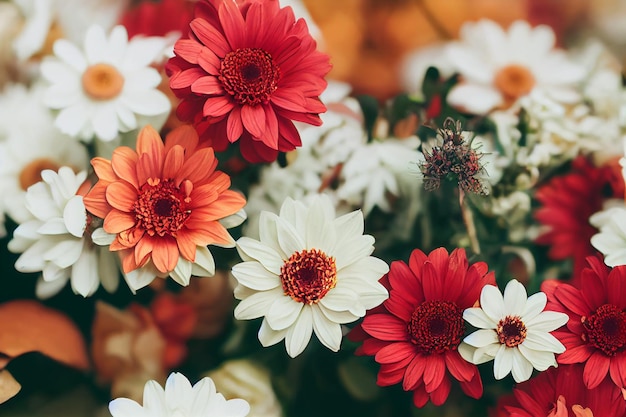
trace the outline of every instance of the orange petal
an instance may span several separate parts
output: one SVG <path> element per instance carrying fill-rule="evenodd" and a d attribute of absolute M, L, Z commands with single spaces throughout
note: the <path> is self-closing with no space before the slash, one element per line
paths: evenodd
<path fill-rule="evenodd" d="M 119 252 L 123 271 L 126 273 L 130 272 L 140 267 L 141 265 L 135 262 L 134 249 L 126 249 Z"/>
<path fill-rule="evenodd" d="M 126 212 L 131 212 L 135 203 L 136 203 L 138 197 L 137 190 L 131 185 L 125 181 L 117 181 L 108 185 L 106 192 L 106 196 L 108 203 L 114 208 Z"/>
<path fill-rule="evenodd" d="M 211 183 L 215 187 L 217 192 L 220 193 L 226 190 L 230 187 L 231 183 L 230 177 L 222 171 L 216 171 L 205 181 Z"/>
<path fill-rule="evenodd" d="M 175 145 L 167 152 L 164 163 L 163 168 L 162 179 L 173 179 L 176 175 L 183 165 L 185 157 L 185 149 L 179 145 Z"/>
<path fill-rule="evenodd" d="M 199 208 L 194 210 L 192 206 L 192 213 L 191 215 L 199 219 L 199 221 L 209 221 L 218 220 L 236 213 L 238 211 L 245 206 L 246 202 L 245 198 L 240 194 L 234 191 L 228 190 L 218 196 L 218 198 L 212 202 Z M 195 203 L 194 193 L 192 193 L 192 203 Z"/>
<path fill-rule="evenodd" d="M 46 307 L 37 301 L 31 300 L 16 300 L 0 304 L 0 353 L 13 358 L 28 352 L 39 352 L 63 364 L 85 370 L 89 368 L 89 360 L 87 354 L 85 342 L 81 333 L 74 323 L 64 314 L 56 310 Z"/>
<path fill-rule="evenodd" d="M 155 266 L 161 273 L 167 273 L 173 270 L 178 262 L 179 252 L 175 238 L 164 237 L 153 243 L 154 245 L 152 255 L 152 259 Z"/>
<path fill-rule="evenodd" d="M 100 157 L 95 157 L 91 159 L 91 164 L 93 167 L 97 177 L 101 180 L 109 182 L 117 181 L 117 177 L 113 171 L 110 161 Z"/>
<path fill-rule="evenodd" d="M 136 166 L 138 160 L 138 156 L 134 150 L 125 146 L 120 146 L 113 151 L 111 166 L 116 175 L 125 180 L 138 189 L 140 185 L 138 181 Z"/>
<path fill-rule="evenodd" d="M 218 221 L 213 221 L 207 222 L 203 220 L 199 221 L 195 219 L 190 223 L 191 217 L 184 225 L 193 231 L 192 237 L 202 239 L 201 242 L 197 242 L 197 245 L 204 245 L 213 244 L 230 246 L 234 242 L 232 237 L 224 227 Z"/>
<path fill-rule="evenodd" d="M 137 152 L 141 160 L 143 155 L 148 155 L 147 163 L 149 164 L 145 167 L 148 168 L 149 176 L 155 178 L 159 177 L 162 169 L 164 153 L 164 144 L 158 133 L 152 126 L 148 125 L 140 130 L 137 140 Z"/>
<path fill-rule="evenodd" d="M 188 229 L 184 228 L 179 230 L 176 237 L 177 246 L 182 257 L 194 263 L 195 259 L 196 249 L 197 245 L 195 241 L 192 237 L 193 232 Z"/>
<path fill-rule="evenodd" d="M 189 158 L 185 162 L 181 170 L 179 171 L 175 181 L 178 186 L 183 180 L 187 179 L 195 183 L 203 182 L 215 169 L 218 162 L 214 155 L 214 152 L 212 148 L 204 148 L 199 150 L 198 150 Z"/>
<path fill-rule="evenodd" d="M 154 247 L 153 243 L 153 239 L 147 235 L 140 239 L 137 243 L 134 250 L 135 262 L 139 265 L 143 264 L 152 251 Z"/>
<path fill-rule="evenodd" d="M 218 192 L 216 189 L 215 185 L 211 183 L 207 183 L 202 185 L 198 187 L 194 187 L 190 193 L 190 197 L 191 201 L 188 206 L 190 209 L 201 208 L 205 207 L 217 200 L 219 196 Z"/>
<path fill-rule="evenodd" d="M 115 234 L 129 229 L 136 225 L 136 221 L 135 216 L 129 213 L 120 211 L 121 210 L 113 209 L 105 216 L 103 227 L 106 232 Z"/>
<path fill-rule="evenodd" d="M 190 125 L 181 125 L 167 134 L 165 141 L 165 152 L 168 152 L 173 146 L 178 145 L 182 146 L 186 151 L 187 156 L 190 156 L 195 150 L 198 147 L 199 139 L 198 135 L 194 128 Z"/>
<path fill-rule="evenodd" d="M 91 213 L 100 218 L 105 218 L 112 208 L 108 203 L 106 199 L 106 190 L 108 183 L 100 181 L 95 184 L 83 199 L 84 204 L 86 209 Z"/>

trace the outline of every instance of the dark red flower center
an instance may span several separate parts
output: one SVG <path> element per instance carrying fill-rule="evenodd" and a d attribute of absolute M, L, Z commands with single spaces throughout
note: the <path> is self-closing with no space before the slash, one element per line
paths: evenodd
<path fill-rule="evenodd" d="M 181 229 L 190 214 L 190 210 L 186 209 L 190 200 L 186 192 L 175 185 L 172 180 L 151 179 L 141 187 L 139 196 L 133 207 L 136 218 L 141 227 L 151 236 L 157 235 L 159 236 L 170 235 L 175 236 L 177 231 Z"/>
<path fill-rule="evenodd" d="M 527 333 L 527 328 L 519 316 L 508 316 L 498 322 L 496 330 L 500 343 L 504 344 L 508 347 L 514 347 L 520 344 L 525 340 Z"/>
<path fill-rule="evenodd" d="M 626 313 L 613 304 L 604 304 L 595 311 L 595 313 L 588 317 L 584 316 L 580 318 L 585 331 L 581 336 L 583 340 L 597 348 L 609 356 L 613 356 L 619 352 L 623 351 L 626 345 Z"/>
<path fill-rule="evenodd" d="M 307 250 L 306 249 L 295 253 L 282 265 L 280 277 L 285 295 L 288 295 L 297 302 L 301 302 L 309 305 L 319 302 L 331 289 L 335 287 L 337 279 L 335 259 L 326 255 L 323 251 L 315 249 Z"/>
<path fill-rule="evenodd" d="M 275 64 L 270 54 L 261 49 L 255 48 L 240 48 L 227 54 L 222 61 L 219 78 L 224 88 L 234 99 L 238 104 L 255 105 L 268 102 L 273 92 L 277 89 L 280 76 L 280 70 Z"/>
<path fill-rule="evenodd" d="M 451 350 L 455 350 L 460 343 L 465 331 L 464 321 L 462 316 L 463 312 L 454 302 L 429 300 L 424 302 L 415 309 L 408 325 L 408 331 L 412 342 L 423 354 L 441 353 Z"/>

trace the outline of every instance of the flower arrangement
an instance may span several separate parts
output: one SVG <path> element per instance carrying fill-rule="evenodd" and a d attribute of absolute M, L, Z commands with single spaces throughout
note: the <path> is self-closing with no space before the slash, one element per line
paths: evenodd
<path fill-rule="evenodd" d="M 238 416 L 267 417 L 358 416 L 626 417 L 626 96 L 620 35 L 611 20 L 626 13 L 613 2 L 573 1 L 569 3 L 512 0 L 508 11 L 484 1 L 458 1 L 453 11 L 431 1 L 329 3 L 311 0 L 7 1 L 0 1 L 0 222 L 2 281 L 0 301 L 0 416 Z"/>

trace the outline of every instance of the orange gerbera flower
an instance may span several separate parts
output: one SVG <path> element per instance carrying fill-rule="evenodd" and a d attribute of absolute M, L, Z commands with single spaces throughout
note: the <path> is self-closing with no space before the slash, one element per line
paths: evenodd
<path fill-rule="evenodd" d="M 124 273 L 139 269 L 151 261 L 159 273 L 167 274 L 173 271 L 181 259 L 193 263 L 198 249 L 213 244 L 224 246 L 234 246 L 234 240 L 219 220 L 236 213 L 245 205 L 244 196 L 229 189 L 230 179 L 227 174 L 215 170 L 218 162 L 211 147 L 198 148 L 198 136 L 191 126 L 181 126 L 168 134 L 164 143 L 158 133 L 148 125 L 140 131 L 137 140 L 136 151 L 124 146 L 116 148 L 110 161 L 100 157 L 93 158 L 91 163 L 99 180 L 84 199 L 85 205 L 90 212 L 104 220 L 103 227 L 105 232 L 116 235 L 110 246 L 111 251 L 120 251 Z"/>

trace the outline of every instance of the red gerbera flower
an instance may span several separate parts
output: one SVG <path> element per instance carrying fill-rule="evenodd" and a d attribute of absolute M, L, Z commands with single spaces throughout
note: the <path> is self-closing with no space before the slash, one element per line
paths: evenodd
<path fill-rule="evenodd" d="M 181 259 L 194 263 L 198 249 L 211 244 L 234 246 L 234 240 L 218 220 L 237 213 L 245 204 L 245 198 L 237 192 L 229 190 L 230 178 L 225 173 L 215 170 L 218 163 L 211 148 L 198 148 L 198 136 L 191 126 L 182 126 L 168 134 L 164 143 L 157 132 L 149 125 L 141 130 L 137 139 L 136 151 L 124 146 L 114 149 L 111 161 L 98 157 L 91 160 L 99 180 L 84 199 L 87 210 L 104 220 L 103 227 L 105 231 L 116 236 L 109 249 L 121 252 L 123 271 L 127 273 L 143 266 L 150 260 L 160 273 L 167 274 L 173 271 Z"/>
<path fill-rule="evenodd" d="M 208 137 L 216 151 L 222 151 L 231 143 L 239 141 L 240 150 L 245 159 L 251 162 L 270 161 L 275 160 L 279 151 L 289 151 L 302 144 L 293 120 L 321 126 L 320 113 L 327 109 L 318 98 L 327 85 L 324 77 L 330 69 L 329 56 L 316 50 L 316 42 L 311 36 L 303 18 L 296 21 L 291 7 L 280 8 L 278 1 L 252 0 L 236 2 L 232 0 L 202 0 L 197 5 L 194 18 L 190 24 L 189 38 L 179 40 L 174 47 L 175 57 L 168 62 L 167 70 L 171 77 L 170 86 L 177 96 L 183 99 L 176 112 L 182 120 L 192 122 L 203 137 Z"/>
<path fill-rule="evenodd" d="M 531 379 L 516 386 L 513 391 L 513 396 L 505 397 L 501 399 L 498 405 L 497 417 L 603 417 L 607 416 L 616 417 L 626 417 L 626 405 L 621 390 L 607 380 L 592 389 L 588 389 L 581 383 L 583 371 L 582 366 L 576 365 L 564 365 L 557 368 L 552 367 Z"/>
<path fill-rule="evenodd" d="M 566 326 L 552 333 L 566 346 L 566 351 L 557 357 L 557 362 L 562 364 L 585 363 L 583 377 L 584 384 L 590 389 L 597 387 L 608 374 L 615 385 L 621 388 L 626 387 L 626 266 L 619 266 L 611 269 L 604 264 L 600 257 L 587 257 L 589 266 L 582 271 L 580 279 L 580 288 L 551 279 L 542 283 L 542 290 L 548 297 L 548 309 L 564 312 L 570 316 Z"/>
<path fill-rule="evenodd" d="M 598 230 L 589 223 L 589 217 L 602 209 L 604 201 L 609 198 L 622 198 L 624 191 L 624 182 L 621 176 L 619 164 L 615 162 L 599 167 L 594 166 L 589 160 L 582 156 L 573 160 L 571 171 L 564 175 L 555 177 L 537 189 L 535 197 L 543 205 L 534 214 L 535 219 L 541 224 L 547 226 L 548 230 L 536 239 L 536 243 L 543 245 L 550 245 L 548 256 L 554 260 L 574 259 L 573 277 L 577 276 L 585 265 L 585 258 L 596 253 L 595 249 L 591 246 L 590 239 Z"/>
<path fill-rule="evenodd" d="M 413 391 L 413 402 L 418 407 L 422 407 L 430 400 L 436 405 L 441 405 L 447 400 L 451 387 L 450 376 L 458 380 L 464 392 L 474 398 L 479 398 L 483 392 L 482 382 L 476 366 L 465 361 L 457 350 L 465 333 L 463 311 L 477 303 L 484 285 L 495 285 L 494 275 L 483 261 L 469 266 L 464 249 L 456 249 L 450 254 L 443 248 L 438 248 L 428 255 L 417 249 L 412 252 L 408 264 L 398 260 L 392 263 L 388 275 L 380 282 L 388 287 L 390 296 L 379 308 L 369 311 L 360 326 L 354 329 L 351 337 L 364 339 L 363 345 L 357 350 L 357 354 L 372 355 L 381 366 L 377 381 L 379 385 L 386 386 L 401 383 L 405 391 Z"/>

